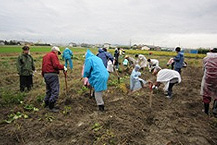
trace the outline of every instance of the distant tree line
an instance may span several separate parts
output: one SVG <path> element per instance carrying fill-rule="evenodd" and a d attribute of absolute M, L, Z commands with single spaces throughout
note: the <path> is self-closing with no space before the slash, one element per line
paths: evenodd
<path fill-rule="evenodd" d="M 21 43 L 17 41 L 12 40 L 8 41 L 5 40 L 4 43 L 6 45 L 21 45 Z"/>
<path fill-rule="evenodd" d="M 211 50 L 207 49 L 199 48 L 198 50 L 198 54 L 205 54 Z"/>
<path fill-rule="evenodd" d="M 20 41 L 12 40 L 8 41 L 4 40 L 6 41 L 0 41 L 4 43 L 4 45 L 28 45 L 41 46 L 52 46 L 50 44 L 44 43 L 36 43 L 24 41 Z"/>

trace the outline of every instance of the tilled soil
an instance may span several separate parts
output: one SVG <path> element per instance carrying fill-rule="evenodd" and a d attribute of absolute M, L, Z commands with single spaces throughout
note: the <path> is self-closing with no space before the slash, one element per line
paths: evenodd
<path fill-rule="evenodd" d="M 27 112 L 29 119 L 21 118 L 10 124 L 0 123 L 0 144 L 9 145 L 19 144 L 36 145 L 42 145 L 46 144 L 50 145 L 67 144 L 134 144 L 161 145 L 185 145 L 189 144 L 194 145 L 217 145 L 217 120 L 211 115 L 209 117 L 202 112 L 203 106 L 200 95 L 200 86 L 202 75 L 202 69 L 190 66 L 182 71 L 182 80 L 181 84 L 175 85 L 173 89 L 174 94 L 172 99 L 167 99 L 164 95 L 161 86 L 158 92 L 152 94 L 148 88 L 146 88 L 132 94 L 125 93 L 121 87 L 113 86 L 109 86 L 108 90 L 104 92 L 105 112 L 99 112 L 95 100 L 88 95 L 89 91 L 85 91 L 80 94 L 77 91 L 82 84 L 78 85 L 79 81 L 69 84 L 69 89 L 67 97 L 63 92 L 57 103 L 61 110 L 59 113 L 52 113 L 38 103 L 33 104 L 40 109 L 38 112 Z M 17 111 L 24 112 L 22 105 L 12 105 L 10 106 L 2 106 L 0 110 L 2 119 L 6 119 L 9 114 Z M 72 107 L 66 114 L 62 113 L 64 106 Z M 150 74 L 146 72 L 146 80 L 155 78 Z M 152 96 L 152 104 L 151 109 L 149 102 L 150 96 Z M 67 79 L 77 79 L 77 76 L 72 76 Z M 34 100 L 34 96 L 28 96 L 30 100 Z M 129 84 L 125 84 L 125 87 L 129 88 Z M 122 73 L 120 77 L 124 77 L 124 73 Z M 115 75 L 112 79 L 116 79 Z"/>

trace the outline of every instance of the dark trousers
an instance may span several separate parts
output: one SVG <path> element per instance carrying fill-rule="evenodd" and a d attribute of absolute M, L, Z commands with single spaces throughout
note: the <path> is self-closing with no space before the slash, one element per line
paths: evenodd
<path fill-rule="evenodd" d="M 180 76 L 181 74 L 181 68 L 175 68 L 175 71 L 179 72 Z"/>
<path fill-rule="evenodd" d="M 170 81 L 168 89 L 168 96 L 172 96 L 172 89 L 174 85 L 178 83 L 178 78 L 175 78 L 171 80 Z"/>
<path fill-rule="evenodd" d="M 175 63 L 174 61 L 171 65 L 171 69 L 173 70 L 174 69 L 174 65 Z"/>
<path fill-rule="evenodd" d="M 52 73 L 46 73 L 48 74 L 44 74 L 44 77 L 46 85 L 46 95 L 44 100 L 45 102 L 54 103 L 57 101 L 59 94 L 59 81 L 58 74 Z"/>
<path fill-rule="evenodd" d="M 27 90 L 30 91 L 33 86 L 33 79 L 32 75 L 28 76 L 20 76 L 20 91 L 23 92 L 27 86 Z"/>

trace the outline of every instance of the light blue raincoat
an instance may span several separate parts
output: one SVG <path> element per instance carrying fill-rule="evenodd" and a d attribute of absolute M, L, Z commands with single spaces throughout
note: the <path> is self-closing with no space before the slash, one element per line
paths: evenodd
<path fill-rule="evenodd" d="M 71 59 L 71 58 L 73 55 L 72 51 L 68 48 L 66 48 L 63 52 L 62 58 L 65 60 L 65 66 L 66 68 L 69 60 L 70 69 L 74 68 L 73 67 L 73 63 Z"/>
<path fill-rule="evenodd" d="M 63 56 L 62 54 L 63 59 L 71 59 L 71 58 L 73 55 L 72 51 L 68 48 L 66 48 L 63 52 Z"/>
<path fill-rule="evenodd" d="M 87 50 L 85 61 L 85 64 L 83 77 L 87 77 L 90 84 L 94 88 L 96 92 L 107 90 L 107 83 L 109 75 L 109 74 L 103 63 L 102 59 L 96 56 L 89 50 Z"/>
<path fill-rule="evenodd" d="M 131 74 L 130 79 L 130 90 L 133 91 L 141 89 L 143 86 L 141 85 L 146 83 L 147 82 L 142 79 L 138 77 L 142 75 L 141 74 L 139 71 L 140 67 L 139 65 L 136 65 Z"/>

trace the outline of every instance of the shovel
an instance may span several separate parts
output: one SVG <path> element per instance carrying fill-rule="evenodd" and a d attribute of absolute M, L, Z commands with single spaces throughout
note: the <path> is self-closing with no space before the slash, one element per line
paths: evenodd
<path fill-rule="evenodd" d="M 118 78 L 118 82 L 120 85 L 120 77 L 114 65 L 113 68 Z"/>
<path fill-rule="evenodd" d="M 67 71 L 64 72 L 65 80 L 66 93 L 66 95 L 68 91 L 67 80 Z"/>

